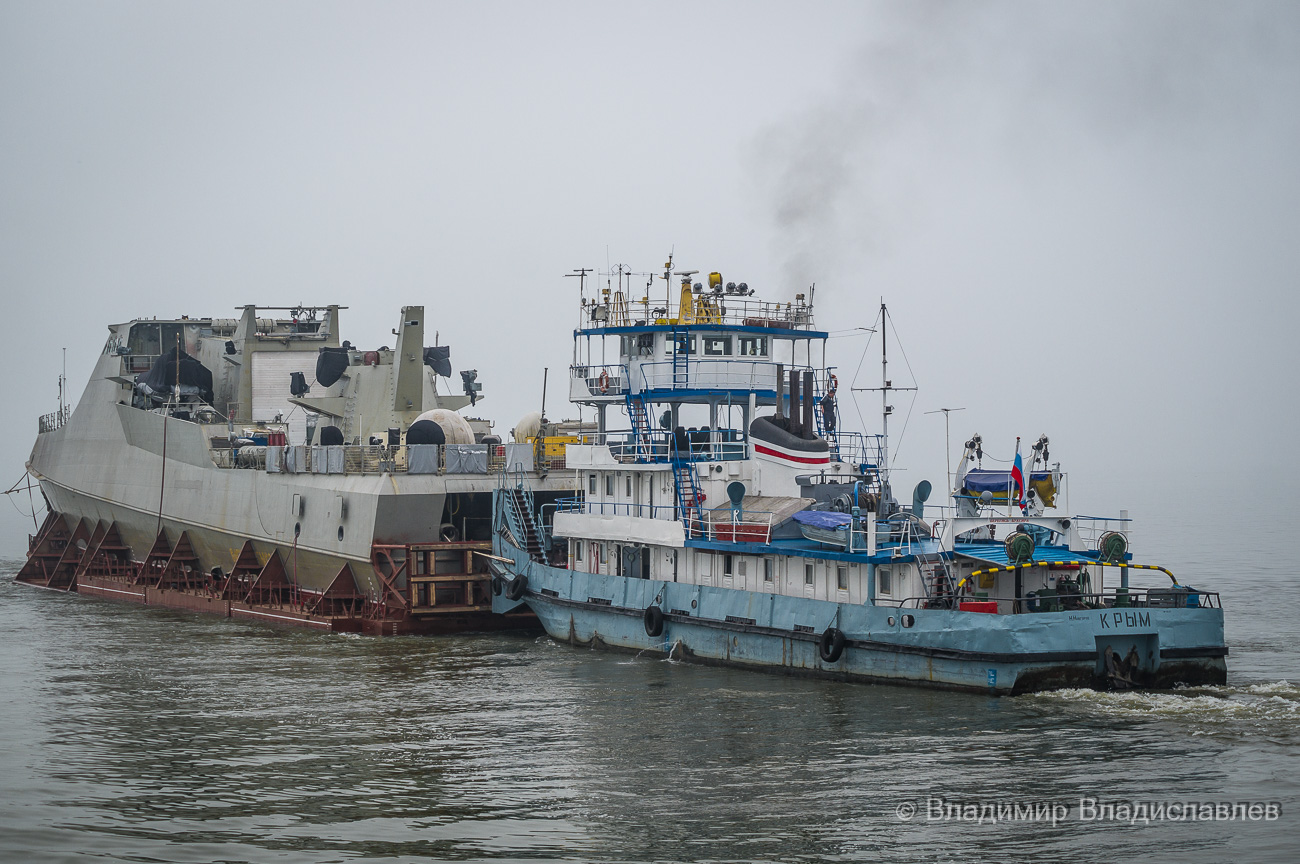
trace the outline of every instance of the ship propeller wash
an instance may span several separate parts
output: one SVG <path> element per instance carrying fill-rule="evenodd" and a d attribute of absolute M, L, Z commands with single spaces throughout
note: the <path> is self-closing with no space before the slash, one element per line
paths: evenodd
<path fill-rule="evenodd" d="M 864 681 L 891 682 L 1004 694 L 1063 687 L 1121 688 L 1224 683 L 1226 673 L 1223 615 L 1217 594 L 1180 585 L 1166 569 L 1133 560 L 1129 518 L 1059 515 L 1067 475 L 1050 458 L 1046 435 L 1033 446 L 1028 472 L 1018 457 L 1009 470 L 985 469 L 981 436 L 968 440 L 948 505 L 928 505 L 932 485 L 923 480 L 900 502 L 890 479 L 887 431 L 890 383 L 883 336 L 888 310 L 881 306 L 882 432 L 870 436 L 840 429 L 836 374 L 825 363 L 827 333 L 815 327 L 811 291 L 784 302 L 758 300 L 745 283 L 724 282 L 719 272 L 693 283 L 694 271 L 673 271 L 670 260 L 663 279 L 680 278 L 680 290 L 661 304 L 608 288 L 582 297 L 569 385 L 572 402 L 595 410 L 597 433 L 567 447 L 566 460 L 580 493 L 559 501 L 552 514 L 537 505 L 528 477 L 508 477 L 493 499 L 494 608 L 502 614 L 530 606 L 553 639 L 573 644 L 660 653 L 671 658 Z M 1135 584 L 1134 574 L 1156 580 L 1150 588 Z"/>

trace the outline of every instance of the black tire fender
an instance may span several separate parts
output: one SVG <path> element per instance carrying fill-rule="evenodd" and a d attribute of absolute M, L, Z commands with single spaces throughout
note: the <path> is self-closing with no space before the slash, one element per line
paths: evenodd
<path fill-rule="evenodd" d="M 662 635 L 665 621 L 664 614 L 661 608 L 657 605 L 650 605 L 645 610 L 643 616 L 643 622 L 647 636 L 656 637 Z"/>
<path fill-rule="evenodd" d="M 818 641 L 818 652 L 822 662 L 833 663 L 838 661 L 842 655 L 846 640 L 842 631 L 834 627 L 828 627 L 821 635 Z"/>
<path fill-rule="evenodd" d="M 523 597 L 527 590 L 528 580 L 524 574 L 519 574 L 507 583 L 505 590 L 505 596 L 512 601 L 518 601 Z"/>

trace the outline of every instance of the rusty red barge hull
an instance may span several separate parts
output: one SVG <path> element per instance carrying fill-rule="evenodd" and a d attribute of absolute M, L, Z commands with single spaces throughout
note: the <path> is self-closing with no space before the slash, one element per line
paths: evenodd
<path fill-rule="evenodd" d="M 490 550 L 490 543 L 471 541 L 373 545 L 371 564 L 382 590 L 363 594 L 349 563 L 344 563 L 327 589 L 315 593 L 296 585 L 278 550 L 260 558 L 249 540 L 230 567 L 203 568 L 184 531 L 173 538 L 161 529 L 151 549 L 143 557 L 123 543 L 115 524 L 71 519 L 52 512 L 29 542 L 28 559 L 15 578 L 17 582 L 111 600 L 246 620 L 272 626 L 379 635 L 427 635 L 507 629 L 540 629 L 534 614 L 497 616 L 491 612 L 491 578 L 484 554 Z"/>

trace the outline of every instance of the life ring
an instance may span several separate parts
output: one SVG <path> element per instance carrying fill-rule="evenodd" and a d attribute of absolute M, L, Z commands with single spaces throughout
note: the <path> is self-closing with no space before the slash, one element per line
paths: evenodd
<path fill-rule="evenodd" d="M 828 663 L 834 663 L 841 657 L 845 644 L 845 637 L 842 631 L 834 627 L 828 627 L 821 635 L 818 642 L 818 652 L 822 661 Z"/>
<path fill-rule="evenodd" d="M 657 637 L 663 633 L 664 619 L 664 614 L 661 608 L 657 605 L 650 605 L 645 610 L 643 616 L 643 622 L 645 630 L 648 636 Z"/>
<path fill-rule="evenodd" d="M 505 596 L 512 601 L 517 601 L 521 599 L 527 590 L 528 579 L 524 574 L 519 574 L 508 582 L 505 589 Z"/>
<path fill-rule="evenodd" d="M 610 378 L 607 370 L 602 370 L 602 371 L 599 377 L 599 388 L 601 393 L 604 394 L 608 392 Z"/>
<path fill-rule="evenodd" d="M 837 377 L 834 373 L 829 374 L 826 396 L 826 398 L 832 398 L 836 395 L 838 383 Z"/>

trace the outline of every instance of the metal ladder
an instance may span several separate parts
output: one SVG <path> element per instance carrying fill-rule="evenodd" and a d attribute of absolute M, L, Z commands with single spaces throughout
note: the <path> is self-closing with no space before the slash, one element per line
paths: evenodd
<path fill-rule="evenodd" d="M 689 351 L 678 350 L 682 344 L 679 340 L 685 340 L 686 346 L 689 350 L 689 334 L 675 330 L 670 333 L 673 347 L 673 360 L 672 379 L 674 388 L 680 388 L 688 385 L 689 370 L 688 366 Z"/>
<path fill-rule="evenodd" d="M 700 507 L 700 497 L 693 466 L 689 459 L 689 455 L 684 459 L 674 446 L 671 457 L 671 463 L 674 476 L 677 501 L 680 516 L 688 538 L 703 535 Z"/>
<path fill-rule="evenodd" d="M 647 462 L 653 457 L 653 432 L 649 418 L 647 404 L 644 398 L 632 394 L 629 389 L 626 398 L 626 404 L 634 435 L 634 452 L 637 462 Z"/>

